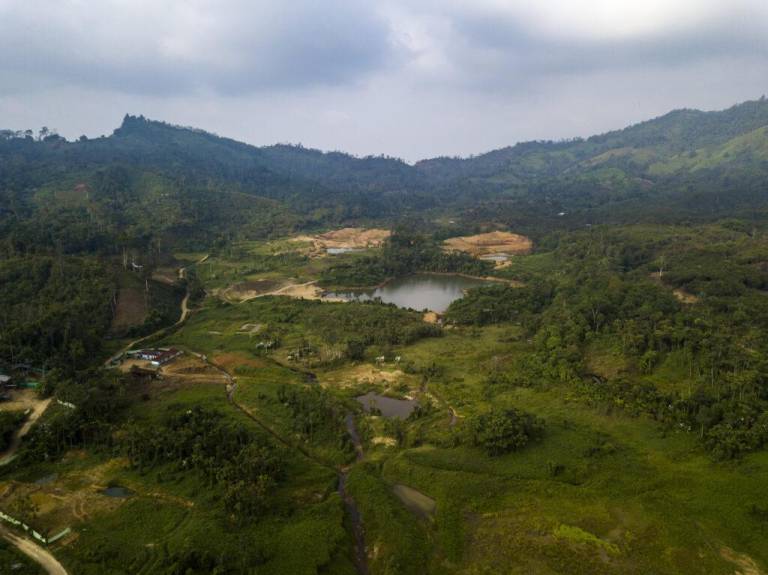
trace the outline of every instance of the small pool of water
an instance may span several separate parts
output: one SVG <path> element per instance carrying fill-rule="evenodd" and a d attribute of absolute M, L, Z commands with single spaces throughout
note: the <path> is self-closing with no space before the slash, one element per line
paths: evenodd
<path fill-rule="evenodd" d="M 444 312 L 452 302 L 464 296 L 465 290 L 485 285 L 489 285 L 490 281 L 449 274 L 413 274 L 413 275 L 397 278 L 376 289 L 348 291 L 344 292 L 330 292 L 325 295 L 350 301 L 367 301 L 378 298 L 385 303 L 392 303 L 400 307 L 421 310 L 425 309 L 440 313 Z"/>
<path fill-rule="evenodd" d="M 364 251 L 360 248 L 326 248 L 326 253 L 329 255 L 337 255 L 349 253 L 355 253 Z"/>
<path fill-rule="evenodd" d="M 499 263 L 509 261 L 509 255 L 505 253 L 494 253 L 492 254 L 484 255 L 479 258 L 482 260 L 487 261 L 491 261 Z"/>
<path fill-rule="evenodd" d="M 393 492 L 408 509 L 414 513 L 422 517 L 428 518 L 434 515 L 436 508 L 436 504 L 435 500 L 415 489 L 403 484 L 395 484 L 393 487 Z"/>
<path fill-rule="evenodd" d="M 37 485 L 46 485 L 52 483 L 57 480 L 59 474 L 55 473 L 50 474 L 38 479 L 34 482 Z"/>
<path fill-rule="evenodd" d="M 108 487 L 101 492 L 104 496 L 119 498 L 125 498 L 134 495 L 133 491 L 125 487 L 119 486 Z"/>
<path fill-rule="evenodd" d="M 397 417 L 405 420 L 418 405 L 418 401 L 405 399 L 395 399 L 380 395 L 373 392 L 369 392 L 355 398 L 363 407 L 366 412 L 370 412 L 372 408 L 378 409 L 383 417 L 392 418 Z"/>

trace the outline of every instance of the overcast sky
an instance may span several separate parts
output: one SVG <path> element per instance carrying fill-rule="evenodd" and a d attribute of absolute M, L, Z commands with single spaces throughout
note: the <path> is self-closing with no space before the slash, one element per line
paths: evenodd
<path fill-rule="evenodd" d="M 52 127 L 68 138 L 109 134 L 127 113 L 193 126 L 258 145 L 285 142 L 364 155 L 382 153 L 412 160 L 439 155 L 468 155 L 530 139 L 555 139 L 587 135 L 621 127 L 682 107 L 718 109 L 768 93 L 768 0 L 0 0 L 0 128 Z"/>

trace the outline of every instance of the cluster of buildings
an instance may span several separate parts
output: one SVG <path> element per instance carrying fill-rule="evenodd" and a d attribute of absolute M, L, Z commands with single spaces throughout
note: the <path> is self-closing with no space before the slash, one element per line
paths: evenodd
<path fill-rule="evenodd" d="M 17 364 L 10 366 L 9 372 L 0 371 L 0 401 L 5 401 L 11 399 L 10 392 L 19 388 L 38 388 L 39 382 L 29 378 L 32 376 L 43 374 L 43 371 L 32 367 L 27 364 Z"/>
<path fill-rule="evenodd" d="M 138 359 L 148 361 L 150 362 L 152 366 L 159 367 L 164 365 L 183 354 L 183 351 L 173 348 L 153 348 L 149 349 L 133 350 L 126 352 L 126 357 L 132 359 Z"/>

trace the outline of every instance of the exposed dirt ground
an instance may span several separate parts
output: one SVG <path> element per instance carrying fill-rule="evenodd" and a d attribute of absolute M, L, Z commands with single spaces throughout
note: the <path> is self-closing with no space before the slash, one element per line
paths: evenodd
<path fill-rule="evenodd" d="M 22 438 L 27 434 L 35 423 L 47 408 L 51 401 L 51 398 L 43 399 L 38 398 L 36 391 L 31 389 L 21 389 L 10 392 L 12 400 L 0 403 L 0 411 L 25 411 L 30 410 L 28 417 L 24 423 L 14 436 L 8 449 L 3 453 L 0 459 L 0 466 L 10 462 L 19 446 Z"/>
<path fill-rule="evenodd" d="M 147 360 L 135 359 L 128 359 L 120 363 L 119 368 L 121 372 L 125 373 L 129 373 L 133 367 L 142 368 L 140 369 L 156 370 L 155 366 L 152 366 L 151 362 Z"/>
<path fill-rule="evenodd" d="M 681 302 L 687 304 L 693 304 L 699 301 L 698 297 L 682 289 L 673 289 L 673 295 Z"/>
<path fill-rule="evenodd" d="M 377 367 L 370 364 L 363 364 L 327 373 L 321 380 L 321 384 L 343 388 L 354 386 L 360 384 L 382 384 L 386 386 L 396 385 L 402 383 L 408 383 L 412 376 L 408 376 L 401 369 L 394 369 L 390 370 Z"/>
<path fill-rule="evenodd" d="M 17 548 L 21 552 L 26 555 L 41 566 L 49 575 L 68 575 L 63 566 L 56 560 L 54 556 L 45 549 L 30 539 L 19 535 L 0 525 L 0 535 L 6 540 Z"/>
<path fill-rule="evenodd" d="M 672 292 L 675 297 L 682 303 L 687 304 L 694 304 L 699 302 L 699 297 L 681 288 L 675 288 Z M 652 279 L 658 283 L 664 285 L 662 275 L 660 272 L 654 272 L 650 274 L 651 279 Z"/>
<path fill-rule="evenodd" d="M 720 551 L 720 555 L 727 561 L 731 562 L 739 568 L 735 573 L 735 575 L 765 575 L 765 573 L 752 558 L 745 554 L 739 553 L 728 547 L 723 547 Z"/>
<path fill-rule="evenodd" d="M 423 318 L 422 318 L 424 322 L 435 324 L 438 323 L 439 319 L 439 315 L 435 312 L 431 311 L 424 313 Z"/>
<path fill-rule="evenodd" d="M 524 236 L 509 232 L 496 231 L 487 233 L 469 236 L 450 238 L 444 242 L 445 250 L 450 251 L 461 251 L 477 257 L 498 254 L 515 255 L 526 254 L 530 252 L 533 245 L 531 240 Z"/>
<path fill-rule="evenodd" d="M 315 281 L 298 284 L 294 283 L 280 284 L 275 281 L 277 288 L 265 291 L 249 290 L 244 290 L 240 288 L 243 284 L 238 284 L 221 291 L 218 295 L 224 299 L 231 302 L 244 302 L 259 297 L 271 295 L 280 295 L 295 298 L 341 302 L 346 300 L 339 298 L 335 298 L 324 296 L 324 290 L 317 286 Z"/>
<path fill-rule="evenodd" d="M 221 294 L 224 298 L 239 301 L 250 299 L 264 295 L 270 294 L 284 286 L 285 284 L 277 280 L 265 279 L 259 280 L 251 280 L 232 285 L 221 292 Z"/>
<path fill-rule="evenodd" d="M 164 382 L 195 383 L 225 383 L 221 372 L 207 364 L 202 359 L 190 354 L 185 354 L 168 364 L 162 367 L 160 371 Z"/>
<path fill-rule="evenodd" d="M 246 355 L 234 352 L 230 352 L 228 353 L 222 353 L 214 355 L 212 359 L 214 363 L 229 372 L 233 372 L 239 366 L 244 366 L 257 368 L 261 368 L 267 366 L 268 362 L 259 359 L 246 356 Z"/>
<path fill-rule="evenodd" d="M 76 475 L 52 476 L 36 483 L 26 483 L 11 481 L 0 483 L 0 507 L 13 515 L 19 501 L 27 499 L 35 505 L 36 511 L 32 526 L 44 526 L 51 534 L 86 520 L 93 514 L 117 508 L 126 499 L 106 497 L 100 492 L 107 487 L 107 482 L 114 471 L 127 465 L 127 460 L 118 458 L 104 464 L 80 470 Z M 82 452 L 75 451 L 65 457 L 76 459 L 83 456 Z"/>
<path fill-rule="evenodd" d="M 114 317 L 110 328 L 114 331 L 142 324 L 146 318 L 147 312 L 146 301 L 143 293 L 139 290 L 135 288 L 121 288 L 118 293 L 117 304 Z"/>
<path fill-rule="evenodd" d="M 310 255 L 317 256 L 325 256 L 327 248 L 346 249 L 359 249 L 380 247 L 383 243 L 392 233 L 388 230 L 381 229 L 351 228 L 342 228 L 344 229 L 334 230 L 323 234 L 313 235 L 303 235 L 292 238 L 292 241 L 309 243 L 312 247 Z"/>
<path fill-rule="evenodd" d="M 162 267 L 154 270 L 152 274 L 152 280 L 169 285 L 174 285 L 179 278 L 179 274 L 177 268 L 167 267 Z"/>

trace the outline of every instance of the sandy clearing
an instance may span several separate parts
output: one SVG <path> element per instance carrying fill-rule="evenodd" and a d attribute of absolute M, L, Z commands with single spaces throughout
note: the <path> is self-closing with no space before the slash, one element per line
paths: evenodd
<path fill-rule="evenodd" d="M 0 535 L 19 550 L 41 566 L 50 575 L 68 575 L 67 572 L 58 560 L 48 551 L 31 540 L 16 534 L 12 532 L 4 526 L 0 525 Z"/>
<path fill-rule="evenodd" d="M 380 445 L 388 447 L 394 447 L 398 444 L 394 438 L 382 436 L 376 436 L 371 439 L 371 443 L 374 445 Z"/>
<path fill-rule="evenodd" d="M 192 354 L 185 354 L 185 355 L 162 367 L 160 371 L 164 381 L 171 383 L 175 382 L 180 383 L 221 383 L 223 378 L 220 370 L 212 366 L 200 358 Z"/>
<path fill-rule="evenodd" d="M 429 323 L 433 324 L 437 324 L 439 320 L 440 316 L 435 312 L 433 311 L 429 311 L 423 314 L 423 321 Z"/>
<path fill-rule="evenodd" d="M 317 257 L 326 256 L 326 249 L 360 249 L 380 247 L 391 234 L 390 230 L 371 228 L 354 228 L 350 227 L 315 235 L 301 235 L 291 238 L 290 241 L 300 243 L 311 244 L 310 255 Z"/>
<path fill-rule="evenodd" d="M 699 302 L 699 298 L 696 296 L 682 289 L 673 289 L 673 294 L 681 303 L 688 304 L 694 304 Z"/>
<path fill-rule="evenodd" d="M 241 303 L 260 297 L 271 296 L 285 296 L 299 299 L 320 300 L 330 302 L 345 302 L 345 299 L 325 296 L 325 291 L 317 285 L 317 281 L 313 280 L 305 283 L 290 283 L 273 290 L 259 293 L 253 292 L 241 292 L 236 294 L 229 288 L 222 293 L 225 299 L 229 296 L 235 296 L 236 300 Z"/>
<path fill-rule="evenodd" d="M 739 569 L 735 572 L 735 575 L 765 575 L 765 573 L 752 558 L 745 554 L 739 553 L 728 547 L 724 547 L 720 549 L 720 554 L 723 559 L 738 566 Z"/>
<path fill-rule="evenodd" d="M 682 288 L 674 288 L 672 292 L 676 299 L 682 303 L 688 305 L 697 303 L 701 300 L 699 297 L 689 292 Z M 648 276 L 656 282 L 665 287 L 669 287 L 663 283 L 662 274 L 659 272 L 653 272 Z"/>
<path fill-rule="evenodd" d="M 531 240 L 524 236 L 509 232 L 495 231 L 476 235 L 451 238 L 444 241 L 444 248 L 448 251 L 459 251 L 467 253 L 476 257 L 497 254 L 517 255 L 530 253 L 533 245 Z"/>
<path fill-rule="evenodd" d="M 341 388 L 351 387 L 360 384 L 383 384 L 388 386 L 405 381 L 409 379 L 403 371 L 399 369 L 395 369 L 391 371 L 386 371 L 369 364 L 362 364 L 349 368 L 345 368 L 329 374 L 321 379 L 321 384 Z"/>
<path fill-rule="evenodd" d="M 316 236 L 317 240 L 326 247 L 349 248 L 372 247 L 378 247 L 392 234 L 389 230 L 370 228 L 372 229 L 358 228 L 345 228 L 332 231 Z"/>

